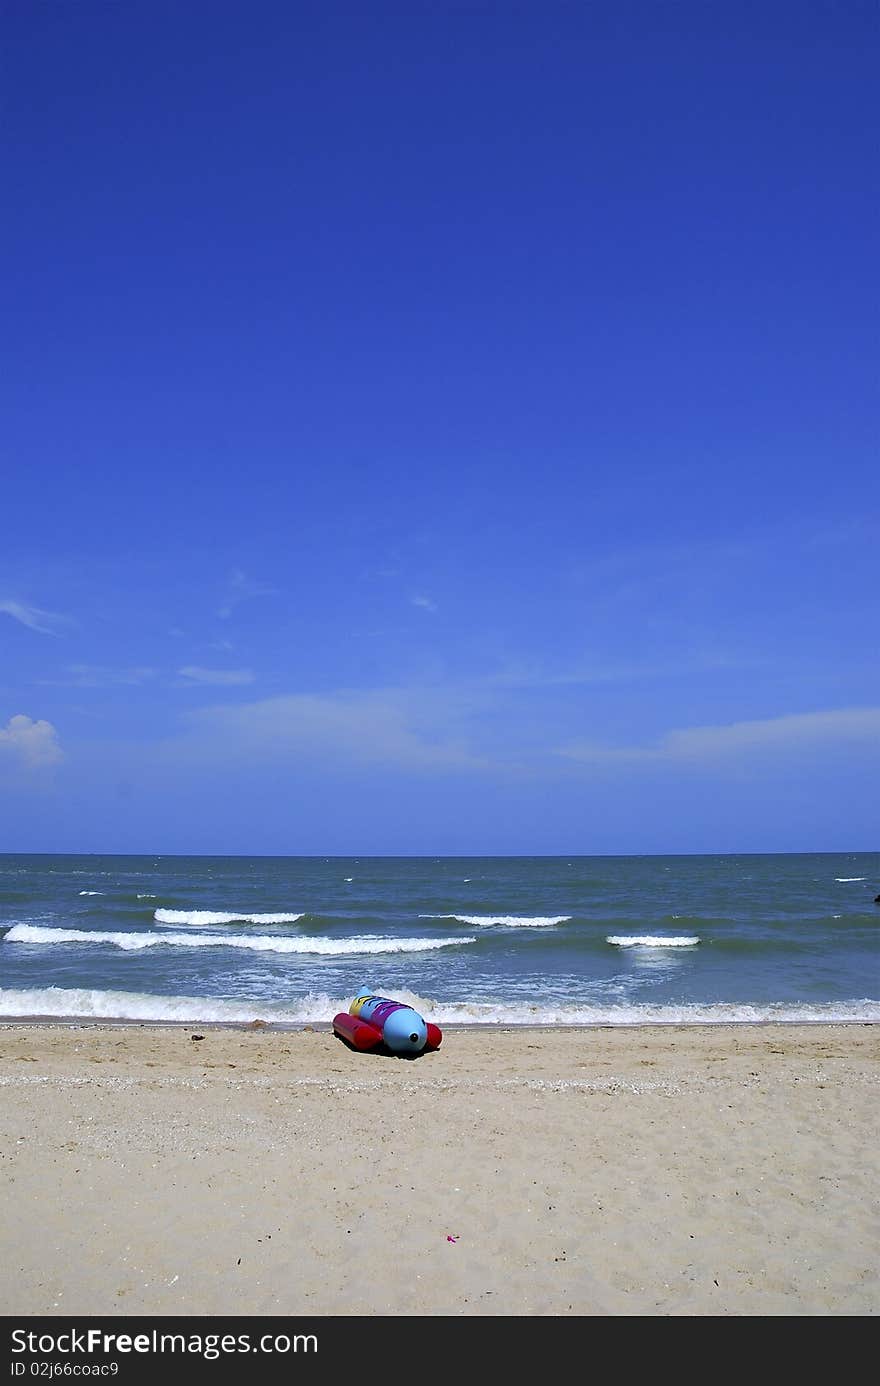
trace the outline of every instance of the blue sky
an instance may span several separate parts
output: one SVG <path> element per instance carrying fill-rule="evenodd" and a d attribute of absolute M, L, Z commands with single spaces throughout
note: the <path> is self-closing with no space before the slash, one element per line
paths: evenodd
<path fill-rule="evenodd" d="M 76 3 L 11 3 L 4 11 L 5 362 L 0 567 L 0 842 L 7 850 L 292 853 L 675 852 L 876 849 L 880 708 L 878 682 L 877 17 L 872 3 L 565 4 L 99 3 Z"/>

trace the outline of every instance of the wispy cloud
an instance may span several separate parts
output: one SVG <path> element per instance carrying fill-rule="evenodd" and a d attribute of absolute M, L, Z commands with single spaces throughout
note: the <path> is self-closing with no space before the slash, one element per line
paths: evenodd
<path fill-rule="evenodd" d="M 188 665 L 179 669 L 177 673 L 189 683 L 195 685 L 235 686 L 251 684 L 255 681 L 255 674 L 250 669 L 229 670 L 211 669 L 193 665 Z"/>
<path fill-rule="evenodd" d="M 30 629 L 41 634 L 55 636 L 61 635 L 63 626 L 68 625 L 68 618 L 10 598 L 0 600 L 0 611 Z"/>
<path fill-rule="evenodd" d="M 256 598 L 277 595 L 277 589 L 273 586 L 247 576 L 241 569 L 233 569 L 229 576 L 224 600 L 216 614 L 222 619 L 228 619 L 242 602 Z"/>
<path fill-rule="evenodd" d="M 647 659 L 643 662 L 615 660 L 600 656 L 569 667 L 537 663 L 509 664 L 498 672 L 485 675 L 480 681 L 485 687 L 511 690 L 524 689 L 546 690 L 558 688 L 614 684 L 629 685 L 651 680 L 671 680 L 691 678 L 695 675 L 766 666 L 768 659 L 709 650 L 667 660 Z"/>
<path fill-rule="evenodd" d="M 61 678 L 39 680 L 40 685 L 87 688 L 94 687 L 134 686 L 143 684 L 157 677 L 159 671 L 152 667 L 138 666 L 123 668 L 84 664 L 72 664 L 67 666 Z"/>
<path fill-rule="evenodd" d="M 410 598 L 411 605 L 425 610 L 429 612 L 436 612 L 438 609 L 437 605 L 429 596 L 422 594 L 417 594 Z"/>
<path fill-rule="evenodd" d="M 10 718 L 4 729 L 0 727 L 0 760 L 12 759 L 30 770 L 58 763 L 63 757 L 55 728 L 49 721 L 35 720 L 24 714 L 19 714 Z"/>
<path fill-rule="evenodd" d="M 455 709 L 430 704 L 430 699 L 403 690 L 344 691 L 323 695 L 302 694 L 283 696 L 246 704 L 202 709 L 188 717 L 189 741 L 209 747 L 213 759 L 219 754 L 252 760 L 292 757 L 337 764 L 379 764 L 389 768 L 453 770 L 486 767 L 487 761 L 470 751 L 454 729 Z"/>
<path fill-rule="evenodd" d="M 840 744 L 880 746 L 880 707 L 861 707 L 827 711 L 672 730 L 652 745 L 610 747 L 584 741 L 576 742 L 558 750 L 557 754 L 576 761 L 598 764 L 663 762 L 673 764 L 700 764 L 757 752 L 799 752 Z"/>

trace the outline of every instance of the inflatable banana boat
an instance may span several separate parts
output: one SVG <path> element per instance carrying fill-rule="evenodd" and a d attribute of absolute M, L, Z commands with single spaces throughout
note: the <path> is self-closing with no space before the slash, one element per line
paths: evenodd
<path fill-rule="evenodd" d="M 428 1022 L 412 1008 L 401 1002 L 375 995 L 365 987 L 356 996 L 347 1012 L 338 1013 L 333 1020 L 333 1031 L 356 1049 L 363 1051 L 375 1049 L 382 1045 L 393 1053 L 417 1054 L 426 1049 L 437 1049 L 442 1041 L 442 1032 L 438 1026 Z"/>

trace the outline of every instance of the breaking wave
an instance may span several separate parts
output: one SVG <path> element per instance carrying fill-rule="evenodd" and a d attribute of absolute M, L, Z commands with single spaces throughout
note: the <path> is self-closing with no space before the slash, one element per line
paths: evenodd
<path fill-rule="evenodd" d="M 253 914 L 199 910 L 190 911 L 159 908 L 154 911 L 154 921 L 164 924 L 190 925 L 199 926 L 239 923 L 272 924 L 284 924 L 295 923 L 304 917 L 302 913 L 257 913 Z"/>
<path fill-rule="evenodd" d="M 744 1023 L 880 1023 L 880 1002 L 867 999 L 813 1004 L 801 1003 L 677 1005 L 549 1004 L 453 1001 L 444 1004 L 403 990 L 395 995 L 437 1024 L 481 1026 L 497 1025 L 566 1026 L 710 1025 Z M 45 1017 L 144 1021 L 242 1023 L 259 1019 L 278 1024 L 325 1024 L 329 1032 L 334 1013 L 348 1009 L 351 998 L 333 998 L 318 992 L 283 1001 L 157 995 L 110 990 L 52 988 L 0 989 L 0 1016 L 8 1019 Z"/>
<path fill-rule="evenodd" d="M 648 935 L 646 936 L 609 936 L 605 939 L 608 944 L 620 947 L 643 947 L 654 948 L 687 947 L 699 944 L 701 940 L 696 936 L 680 936 L 668 937 Z"/>
<path fill-rule="evenodd" d="M 392 938 L 377 936 L 363 936 L 344 939 L 300 938 L 206 934 L 187 934 L 81 930 L 18 924 L 9 929 L 4 942 L 49 945 L 68 943 L 91 944 L 108 944 L 128 952 L 163 946 L 236 948 L 250 951 L 326 955 L 413 953 L 476 942 L 473 938 L 449 939 L 407 938 Z"/>
<path fill-rule="evenodd" d="M 489 916 L 478 916 L 454 914 L 420 914 L 418 918 L 451 919 L 472 927 L 484 927 L 497 926 L 531 928 L 549 927 L 569 921 L 573 916 L 537 917 L 503 916 L 499 915 Z"/>

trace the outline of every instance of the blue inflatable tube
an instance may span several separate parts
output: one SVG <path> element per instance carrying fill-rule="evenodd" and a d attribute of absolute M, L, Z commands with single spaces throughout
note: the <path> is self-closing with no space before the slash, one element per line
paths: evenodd
<path fill-rule="evenodd" d="M 426 1021 L 414 1010 L 403 1003 L 373 994 L 365 987 L 356 996 L 350 1007 L 350 1014 L 368 1023 L 381 1032 L 383 1042 L 392 1052 L 419 1054 L 425 1047 L 429 1035 Z"/>

